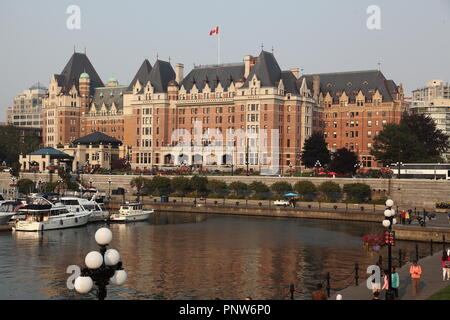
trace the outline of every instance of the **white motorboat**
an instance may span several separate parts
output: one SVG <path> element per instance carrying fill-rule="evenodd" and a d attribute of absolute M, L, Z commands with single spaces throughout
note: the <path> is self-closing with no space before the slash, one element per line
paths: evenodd
<path fill-rule="evenodd" d="M 11 220 L 15 220 L 20 219 L 25 217 L 23 216 L 18 215 L 18 210 L 24 206 L 25 205 L 23 201 L 5 200 L 7 201 L 2 201 L 0 205 L 0 225 L 2 225 L 6 224 Z"/>
<path fill-rule="evenodd" d="M 101 204 L 97 203 L 94 199 L 88 199 L 76 197 L 62 197 L 59 202 L 63 205 L 66 206 L 69 212 L 75 213 L 90 212 L 91 214 L 89 218 L 89 222 L 107 221 L 109 217 L 109 212 L 103 209 Z"/>
<path fill-rule="evenodd" d="M 24 213 L 26 216 L 25 220 L 21 221 L 17 221 L 13 227 L 13 231 L 43 231 L 76 227 L 82 226 L 87 224 L 91 213 L 83 211 L 78 213 L 69 211 L 64 205 L 60 203 L 54 204 L 43 198 L 39 200 L 36 198 L 33 204 L 28 204 L 22 208 L 19 209 L 18 213 Z"/>
<path fill-rule="evenodd" d="M 128 203 L 121 205 L 119 213 L 110 215 L 110 222 L 114 222 L 123 223 L 129 222 L 146 221 L 150 216 L 150 215 L 154 213 L 154 210 L 143 210 L 143 205 L 140 203 Z"/>

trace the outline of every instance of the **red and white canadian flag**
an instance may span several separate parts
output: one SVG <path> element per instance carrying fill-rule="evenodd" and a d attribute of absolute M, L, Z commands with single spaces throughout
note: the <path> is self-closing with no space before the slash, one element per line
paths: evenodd
<path fill-rule="evenodd" d="M 214 35 L 218 35 L 219 33 L 219 26 L 215 27 L 217 28 L 211 30 L 210 32 L 210 36 Z"/>

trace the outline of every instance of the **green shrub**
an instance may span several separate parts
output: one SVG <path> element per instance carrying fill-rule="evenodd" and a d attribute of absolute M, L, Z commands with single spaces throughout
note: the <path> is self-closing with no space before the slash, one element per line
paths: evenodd
<path fill-rule="evenodd" d="M 362 183 L 352 183 L 350 184 L 345 184 L 343 190 L 346 194 L 347 195 L 347 199 L 352 200 L 354 200 L 360 203 L 365 202 L 370 198 L 371 194 L 371 189 L 369 185 Z"/>
<path fill-rule="evenodd" d="M 436 203 L 436 208 L 439 209 L 450 209 L 450 202 L 438 202 L 440 203 Z"/>
<path fill-rule="evenodd" d="M 331 181 L 326 181 L 321 184 L 318 188 L 319 191 L 324 194 L 329 201 L 334 202 L 342 198 L 342 193 L 341 188 L 338 184 Z"/>
<path fill-rule="evenodd" d="M 248 193 L 248 185 L 245 183 L 238 181 L 237 181 L 229 184 L 229 188 L 235 195 L 244 196 Z"/>
<path fill-rule="evenodd" d="M 171 189 L 182 196 L 183 196 L 192 191 L 193 191 L 192 185 L 190 179 L 185 177 L 174 177 L 171 181 Z"/>
<path fill-rule="evenodd" d="M 276 182 L 271 185 L 271 190 L 276 193 L 280 195 L 287 193 L 292 191 L 292 186 L 290 183 L 283 181 L 278 181 L 280 182 Z"/>
<path fill-rule="evenodd" d="M 218 192 L 216 193 L 210 193 L 208 196 L 208 198 L 215 199 L 221 199 L 225 198 L 225 194 L 223 193 Z"/>
<path fill-rule="evenodd" d="M 191 179 L 191 183 L 193 190 L 202 195 L 206 195 L 208 191 L 208 180 L 207 178 L 202 176 L 194 175 Z"/>
<path fill-rule="evenodd" d="M 294 190 L 298 193 L 300 194 L 301 199 L 308 201 L 310 201 L 314 200 L 317 190 L 316 186 L 310 181 L 298 181 L 294 186 Z"/>

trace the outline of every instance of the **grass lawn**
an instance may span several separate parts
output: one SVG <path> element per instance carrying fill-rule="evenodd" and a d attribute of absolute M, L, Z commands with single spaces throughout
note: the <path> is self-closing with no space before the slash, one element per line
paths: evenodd
<path fill-rule="evenodd" d="M 450 300 L 450 286 L 447 287 L 437 292 L 430 296 L 427 300 Z"/>

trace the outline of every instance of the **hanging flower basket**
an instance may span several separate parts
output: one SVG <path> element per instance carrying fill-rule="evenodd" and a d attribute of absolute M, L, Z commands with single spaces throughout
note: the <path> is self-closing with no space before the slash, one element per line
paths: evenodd
<path fill-rule="evenodd" d="M 377 251 L 377 252 L 385 245 L 385 241 L 383 236 L 375 235 L 366 235 L 362 237 L 362 240 L 365 247 L 369 250 Z"/>

